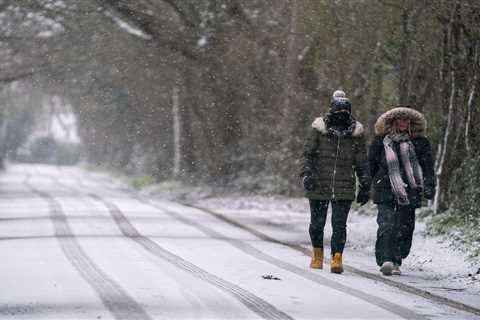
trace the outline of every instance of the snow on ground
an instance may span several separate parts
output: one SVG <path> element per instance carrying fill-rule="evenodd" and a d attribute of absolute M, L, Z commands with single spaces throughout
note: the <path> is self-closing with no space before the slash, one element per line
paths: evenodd
<path fill-rule="evenodd" d="M 445 291 L 440 293 L 445 296 L 480 306 L 480 300 L 478 296 L 480 292 L 480 278 L 478 261 L 467 261 L 466 254 L 451 248 L 448 241 L 439 237 L 428 236 L 425 231 L 426 227 L 425 222 L 417 221 L 411 253 L 403 264 L 402 270 L 407 283 L 430 291 Z M 304 231 L 305 243 L 309 244 L 307 231 L 309 219 L 309 212 L 306 199 L 261 198 L 257 197 L 247 198 L 236 197 L 231 199 L 227 198 L 198 200 L 198 205 L 229 214 L 236 214 L 251 215 L 269 220 L 273 223 L 297 225 L 289 228 L 293 230 L 301 230 L 303 225 Z M 373 273 L 378 272 L 374 257 L 374 249 L 377 225 L 374 205 L 370 205 L 368 214 L 359 214 L 356 210 L 352 210 L 347 224 L 348 240 L 344 255 L 345 263 Z M 330 224 L 328 220 L 325 232 L 325 239 L 327 243 L 331 233 Z"/>
<path fill-rule="evenodd" d="M 158 198 L 184 202 L 197 206 L 207 208 L 230 217 L 280 240 L 298 244 L 310 248 L 310 242 L 308 234 L 309 214 L 308 201 L 303 198 L 290 198 L 279 196 L 267 196 L 230 194 L 216 195 L 214 190 L 203 187 L 188 187 L 172 181 L 144 188 L 141 193 Z M 417 218 L 416 226 L 411 253 L 403 262 L 401 277 L 388 277 L 390 279 L 479 308 L 480 304 L 480 259 L 469 260 L 466 253 L 452 247 L 451 242 L 447 239 L 426 234 L 426 222 Z M 374 258 L 374 250 L 377 226 L 376 221 L 376 206 L 370 203 L 360 209 L 353 205 L 347 224 L 347 243 L 344 255 L 344 264 L 375 274 L 380 274 Z M 329 239 L 331 235 L 330 220 L 327 220 L 325 231 L 325 248 L 329 250 Z M 308 264 L 309 260 L 306 258 L 298 263 Z"/>
<path fill-rule="evenodd" d="M 7 257 L 0 266 L 0 281 L 8 290 L 0 291 L 0 319 L 7 319 L 189 319 L 251 319 L 264 318 L 287 319 L 462 319 L 479 319 L 475 314 L 460 311 L 356 274 L 348 271 L 341 275 L 332 274 L 326 270 L 313 270 L 308 267 L 308 258 L 302 253 L 282 244 L 262 240 L 247 230 L 213 216 L 207 211 L 152 197 L 141 197 L 112 180 L 83 171 L 60 167 L 34 165 L 10 166 L 7 173 L 0 176 L 0 203 L 2 240 L 0 244 Z M 197 203 L 211 207 L 276 238 L 307 245 L 305 209 L 301 199 L 230 197 L 198 199 Z M 352 253 L 359 250 L 350 250 L 348 263 L 353 265 L 363 262 Z M 270 281 L 264 275 L 273 275 L 282 281 Z"/>
<path fill-rule="evenodd" d="M 437 236 L 431 236 L 426 233 L 426 224 L 424 220 L 417 219 L 412 249 L 410 254 L 403 263 L 402 269 L 403 275 L 398 277 L 389 278 L 412 286 L 480 308 L 480 259 L 468 260 L 467 254 L 455 249 L 448 240 Z M 258 226 L 264 224 L 264 230 L 272 236 L 283 240 L 301 244 L 307 247 L 311 246 L 308 235 L 309 212 L 308 201 L 303 198 L 289 198 L 277 196 L 269 197 L 261 196 L 224 195 L 216 197 L 211 191 L 204 189 L 191 189 L 192 193 L 175 190 L 171 184 L 167 187 L 163 186 L 153 186 L 145 190 L 145 193 L 170 200 L 177 199 L 227 215 L 246 224 Z M 348 220 L 347 245 L 344 254 L 344 263 L 353 267 L 379 275 L 374 256 L 374 250 L 377 226 L 376 221 L 376 206 L 370 203 L 365 207 L 360 209 L 353 207 Z M 328 250 L 331 233 L 330 221 L 328 219 L 325 230 L 325 245 Z M 301 263 L 308 263 L 307 257 Z"/>

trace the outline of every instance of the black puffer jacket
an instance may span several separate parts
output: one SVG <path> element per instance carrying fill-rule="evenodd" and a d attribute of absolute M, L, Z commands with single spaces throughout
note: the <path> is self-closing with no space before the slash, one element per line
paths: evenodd
<path fill-rule="evenodd" d="M 426 121 L 422 114 L 413 109 L 407 108 L 394 108 L 381 116 L 375 125 L 375 130 L 376 136 L 370 146 L 368 154 L 370 173 L 372 177 L 372 188 L 373 194 L 372 199 L 374 203 L 388 205 L 392 207 L 396 205 L 396 200 L 391 187 L 383 142 L 385 135 L 391 133 L 393 120 L 399 116 L 407 116 L 411 122 L 411 140 L 414 146 L 418 161 L 423 171 L 424 183 L 424 189 L 434 193 L 435 185 L 433 164 L 431 147 L 428 139 L 423 135 L 426 128 Z M 409 200 L 411 206 L 417 207 L 421 206 L 422 195 L 418 191 L 407 188 L 407 192 Z M 399 155 L 399 145 L 394 143 L 394 149 Z M 404 169 L 400 160 L 400 170 L 404 178 Z"/>
<path fill-rule="evenodd" d="M 320 117 L 314 121 L 309 129 L 307 139 L 304 148 L 302 166 L 300 176 L 302 177 L 308 175 L 312 176 L 315 181 L 315 191 L 305 191 L 305 197 L 317 200 L 355 200 L 355 195 L 356 181 L 355 174 L 357 175 L 360 185 L 364 187 L 368 190 L 370 185 L 365 139 L 363 133 L 363 127 L 359 121 L 352 122 L 352 131 L 344 136 L 337 136 L 329 131 L 325 122 L 324 118 Z"/>

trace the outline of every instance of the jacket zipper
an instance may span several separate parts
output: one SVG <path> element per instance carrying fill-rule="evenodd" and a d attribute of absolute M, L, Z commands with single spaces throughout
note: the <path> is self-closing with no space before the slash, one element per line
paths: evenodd
<path fill-rule="evenodd" d="M 337 136 L 337 147 L 335 160 L 334 164 L 334 168 L 332 178 L 332 194 L 333 194 L 332 198 L 334 201 L 335 197 L 335 184 L 336 168 L 339 152 L 340 142 L 340 138 L 341 137 Z"/>

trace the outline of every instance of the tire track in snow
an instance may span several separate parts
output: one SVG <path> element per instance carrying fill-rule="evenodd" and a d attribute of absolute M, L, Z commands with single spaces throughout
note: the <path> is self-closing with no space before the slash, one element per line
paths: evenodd
<path fill-rule="evenodd" d="M 457 301 L 452 300 L 425 290 L 421 289 L 399 282 L 353 267 L 344 264 L 344 269 L 350 272 L 372 280 L 381 282 L 385 284 L 399 289 L 405 292 L 419 296 L 435 303 L 444 304 L 452 308 L 477 315 L 480 315 L 480 309 L 474 307 Z M 237 227 L 253 235 L 262 240 L 285 246 L 309 256 L 311 255 L 311 250 L 297 244 L 284 241 L 274 238 L 251 227 L 243 224 L 235 220 L 209 209 L 185 203 L 182 203 L 182 205 L 205 212 L 229 224 Z"/>
<path fill-rule="evenodd" d="M 200 268 L 186 260 L 176 255 L 165 249 L 152 240 L 140 234 L 134 226 L 130 222 L 116 205 L 94 194 L 87 194 L 92 198 L 104 204 L 109 211 L 111 215 L 123 234 L 137 243 L 152 254 L 170 263 L 180 269 L 220 289 L 234 297 L 249 309 L 264 319 L 294 319 L 287 314 L 279 310 L 264 300 L 234 284 L 216 276 Z"/>
<path fill-rule="evenodd" d="M 416 295 L 437 304 L 443 304 L 452 308 L 477 315 L 480 315 L 480 309 L 471 306 L 430 292 L 426 290 L 420 289 L 413 286 L 385 278 L 380 276 L 348 265 L 344 265 L 345 270 L 371 280 L 378 281 L 392 287 L 394 287 L 404 292 Z M 230 218 L 209 209 L 183 202 L 182 205 L 202 211 L 211 215 L 218 219 L 247 232 L 262 240 L 273 243 L 285 246 L 309 256 L 311 255 L 311 251 L 303 246 L 293 243 L 286 242 L 272 237 Z M 127 193 L 132 197 L 143 203 L 156 206 L 153 202 L 138 195 L 133 190 L 126 190 L 122 188 L 122 190 L 116 190 L 122 192 Z M 81 176 L 75 175 L 75 177 L 82 185 L 83 183 Z M 104 180 L 93 177 L 91 177 L 104 185 Z M 111 191 L 115 191 L 114 187 L 106 186 Z M 183 219 L 178 213 L 170 212 Z M 158 209 L 167 212 L 166 208 L 157 208 Z M 205 228 L 201 225 L 198 225 L 198 228 Z M 226 238 L 222 234 L 220 238 Z M 255 247 L 253 251 L 258 251 Z M 303 272 L 307 272 L 302 269 L 299 268 Z M 233 238 L 229 241 L 235 241 Z M 248 245 L 247 243 L 240 246 Z M 295 268 L 299 267 L 291 265 Z M 279 259 L 271 258 L 275 260 Z M 424 318 L 421 314 L 420 316 Z M 332 281 L 327 279 L 325 280 Z"/>
<path fill-rule="evenodd" d="M 87 193 L 87 196 L 101 203 L 106 207 L 122 233 L 125 237 L 129 238 L 137 243 L 152 254 L 170 263 L 180 269 L 222 290 L 235 298 L 252 311 L 264 319 L 281 320 L 294 320 L 291 316 L 279 310 L 269 303 L 246 290 L 236 285 L 214 275 L 200 268 L 186 260 L 168 251 L 152 240 L 139 233 L 117 206 L 97 195 L 92 193 Z M 65 186 L 77 192 L 84 192 L 73 187 L 62 183 L 54 176 L 49 177 L 59 185 Z M 81 178 L 77 177 L 78 184 L 85 186 Z"/>
<path fill-rule="evenodd" d="M 153 320 L 135 300 L 128 295 L 118 284 L 105 273 L 92 261 L 81 247 L 75 237 L 68 223 L 67 218 L 61 207 L 60 203 L 47 193 L 37 189 L 28 181 L 29 176 L 24 183 L 32 192 L 47 202 L 52 223 L 54 227 L 55 236 L 65 256 L 85 281 L 93 288 L 100 298 L 105 307 L 111 312 L 115 319 L 124 320 L 129 320 L 133 319 L 137 320 Z"/>
<path fill-rule="evenodd" d="M 349 295 L 406 319 L 413 319 L 424 320 L 428 318 L 409 309 L 393 303 L 387 300 L 378 297 L 344 285 L 340 283 L 321 276 L 317 273 L 310 272 L 294 265 L 276 258 L 259 250 L 246 242 L 230 238 L 208 227 L 197 222 L 184 217 L 184 216 L 144 199 L 136 199 L 142 202 L 156 208 L 178 220 L 199 230 L 208 236 L 215 238 L 222 239 L 243 252 L 260 260 L 268 263 L 301 277 L 345 294 Z M 267 241 L 272 242 L 278 243 L 275 241 Z"/>
<path fill-rule="evenodd" d="M 346 286 L 311 272 L 306 271 L 296 266 L 273 257 L 260 251 L 247 243 L 230 238 L 212 229 L 194 221 L 188 219 L 178 213 L 174 212 L 136 195 L 130 194 L 133 198 L 142 203 L 153 207 L 167 214 L 176 220 L 193 227 L 199 230 L 210 237 L 221 239 L 226 242 L 245 253 L 255 258 L 273 265 L 281 269 L 288 271 L 306 279 L 359 299 L 363 301 L 376 306 L 406 319 L 425 319 L 427 318 L 408 309 L 380 298 Z M 108 209 L 122 232 L 128 237 L 130 237 L 148 250 L 151 251 L 153 247 L 159 247 L 156 243 L 151 240 L 140 235 L 121 212 L 118 207 L 95 194 L 89 194 L 90 197 L 103 203 Z M 161 257 L 177 265 L 177 259 L 182 259 L 161 248 L 155 255 L 161 255 Z M 85 185 L 80 177 L 76 177 L 80 185 Z M 58 184 L 61 184 L 58 180 L 54 178 Z M 187 267 L 188 271 L 192 273 L 191 269 Z M 182 269 L 186 267 L 182 264 Z M 153 250 L 158 251 L 158 249 Z"/>
<path fill-rule="evenodd" d="M 308 272 L 296 266 L 273 257 L 260 251 L 247 243 L 230 238 L 212 229 L 201 224 L 183 217 L 181 214 L 167 209 L 147 199 L 145 199 L 133 193 L 129 193 L 131 197 L 142 203 L 153 207 L 160 210 L 175 219 L 183 223 L 193 227 L 199 230 L 208 236 L 215 238 L 222 239 L 243 252 L 258 259 L 273 265 L 279 268 L 293 273 L 306 279 L 357 298 L 361 300 L 376 306 L 407 319 L 426 319 L 425 317 L 408 309 L 372 295 L 367 294 L 359 290 L 353 289 L 314 273 Z M 89 196 L 102 202 L 109 208 L 110 212 L 115 209 L 118 210 L 114 205 L 103 200 L 97 195 L 90 194 Z M 267 239 L 261 238 L 259 232 L 254 235 L 265 241 L 272 242 L 279 244 L 284 244 L 271 238 Z M 77 176 L 77 180 L 81 185 L 85 185 L 81 178 Z M 123 223 L 123 221 L 119 221 L 118 224 Z M 60 184 L 58 180 L 55 181 Z"/>

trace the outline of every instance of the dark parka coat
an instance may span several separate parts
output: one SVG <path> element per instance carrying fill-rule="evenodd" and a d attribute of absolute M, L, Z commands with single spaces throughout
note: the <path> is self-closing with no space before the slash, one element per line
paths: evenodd
<path fill-rule="evenodd" d="M 313 177 L 315 181 L 315 191 L 305 191 L 305 197 L 315 200 L 355 200 L 356 181 L 355 174 L 357 175 L 360 185 L 368 190 L 370 185 L 367 156 L 363 127 L 360 122 L 353 120 L 352 126 L 352 131 L 344 136 L 338 136 L 332 133 L 327 127 L 324 117 L 319 117 L 314 121 L 309 129 L 304 149 L 302 163 L 301 177 L 309 175 Z"/>
<path fill-rule="evenodd" d="M 432 153 L 430 143 L 424 135 L 427 123 L 423 115 L 419 112 L 413 109 L 405 107 L 398 107 L 388 111 L 379 117 L 375 125 L 375 137 L 370 146 L 368 156 L 369 159 L 370 173 L 372 177 L 372 189 L 373 193 L 372 198 L 373 202 L 377 204 L 384 204 L 393 207 L 396 205 L 396 200 L 391 187 L 383 142 L 385 136 L 393 132 L 393 121 L 400 117 L 410 119 L 410 131 L 411 141 L 414 146 L 416 155 L 423 172 L 424 182 L 424 190 L 429 190 L 433 195 L 435 186 Z M 406 191 L 409 199 L 410 205 L 417 208 L 421 206 L 422 194 L 417 191 L 407 187 Z M 403 166 L 400 162 L 399 161 L 402 177 L 406 182 Z M 398 154 L 399 146 L 394 144 L 394 148 Z"/>

